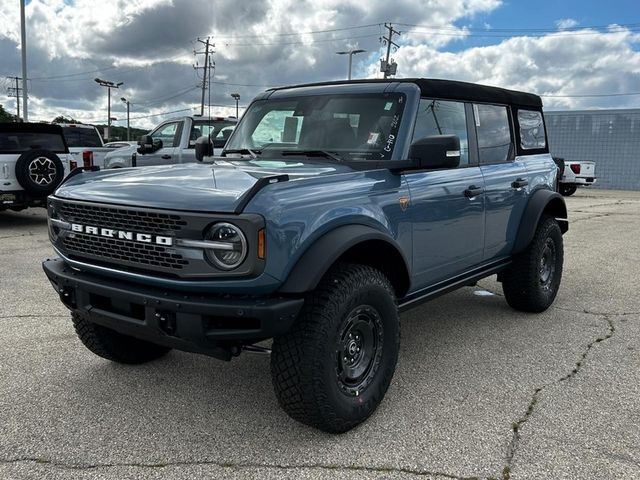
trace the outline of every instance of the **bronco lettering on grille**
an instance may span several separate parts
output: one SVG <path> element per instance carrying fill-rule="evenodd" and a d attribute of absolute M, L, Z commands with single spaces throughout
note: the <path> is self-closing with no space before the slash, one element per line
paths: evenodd
<path fill-rule="evenodd" d="M 135 241 L 142 243 L 150 243 L 165 246 L 173 246 L 173 238 L 171 237 L 153 235 L 120 230 L 72 223 L 71 226 L 71 231 L 81 233 L 123 240 Z"/>

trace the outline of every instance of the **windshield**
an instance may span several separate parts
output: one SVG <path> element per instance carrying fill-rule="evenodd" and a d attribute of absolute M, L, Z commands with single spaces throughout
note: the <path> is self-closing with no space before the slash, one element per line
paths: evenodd
<path fill-rule="evenodd" d="M 334 152 L 342 159 L 365 160 L 388 160 L 392 155 L 405 102 L 405 95 L 400 93 L 358 94 L 324 95 L 262 100 L 254 102 L 244 115 L 243 119 L 225 148 L 226 151 L 241 151 L 247 149 L 265 154 L 267 149 L 279 150 L 291 154 L 299 151 L 301 155 L 314 151 Z"/>

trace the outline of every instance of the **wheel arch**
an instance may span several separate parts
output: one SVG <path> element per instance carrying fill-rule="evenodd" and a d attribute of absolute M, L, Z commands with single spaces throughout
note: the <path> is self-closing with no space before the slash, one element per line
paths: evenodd
<path fill-rule="evenodd" d="M 368 265 L 379 270 L 386 275 L 394 288 L 397 298 L 403 298 L 409 289 L 410 283 L 410 275 L 407 261 L 393 238 L 376 229 L 363 225 L 347 225 L 336 228 L 325 234 L 314 242 L 304 253 L 296 263 L 279 291 L 283 293 L 304 293 L 314 289 L 329 269 L 337 262 L 348 262 Z"/>
<path fill-rule="evenodd" d="M 543 189 L 536 191 L 532 194 L 523 214 L 518 230 L 512 253 L 515 254 L 522 252 L 530 243 L 534 236 L 538 224 L 543 214 L 551 215 L 558 221 L 562 234 L 568 232 L 568 223 L 566 203 L 561 195 L 557 192 L 549 190 Z"/>

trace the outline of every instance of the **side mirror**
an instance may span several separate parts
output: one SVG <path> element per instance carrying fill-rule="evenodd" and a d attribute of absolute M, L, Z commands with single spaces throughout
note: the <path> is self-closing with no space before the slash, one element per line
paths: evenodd
<path fill-rule="evenodd" d="M 209 157 L 213 156 L 213 148 L 214 146 L 208 136 L 201 136 L 196 140 L 195 145 L 195 154 L 197 161 L 202 162 L 205 157 Z"/>
<path fill-rule="evenodd" d="M 460 140 L 458 136 L 454 135 L 438 135 L 420 139 L 411 144 L 408 157 L 412 160 L 417 161 L 416 168 L 425 169 L 455 168 L 459 166 L 460 160 Z"/>
<path fill-rule="evenodd" d="M 143 154 L 148 153 L 152 153 L 162 148 L 163 145 L 162 140 L 158 139 L 154 140 L 150 135 L 143 135 L 138 142 L 139 147 L 137 148 L 138 153 Z"/>

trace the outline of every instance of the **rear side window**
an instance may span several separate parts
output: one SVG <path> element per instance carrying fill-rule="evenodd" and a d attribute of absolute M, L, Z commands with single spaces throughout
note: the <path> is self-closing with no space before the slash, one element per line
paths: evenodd
<path fill-rule="evenodd" d="M 479 160 L 481 164 L 485 164 L 505 162 L 509 160 L 509 154 L 512 140 L 511 139 L 510 127 L 507 107 L 502 106 L 474 104 L 475 124 L 476 128 L 479 152 Z"/>
<path fill-rule="evenodd" d="M 546 147 L 545 133 L 542 113 L 538 111 L 524 110 L 518 110 L 517 116 L 520 134 L 521 147 L 525 150 L 538 149 L 542 149 Z"/>
<path fill-rule="evenodd" d="M 49 150 L 56 153 L 67 153 L 62 135 L 49 133 L 29 132 L 4 132 L 0 134 L 0 153 L 20 153 L 35 149 L 42 149 Z"/>
<path fill-rule="evenodd" d="M 98 133 L 94 128 L 70 127 L 63 127 L 63 131 L 68 147 L 102 147 L 102 142 Z"/>

